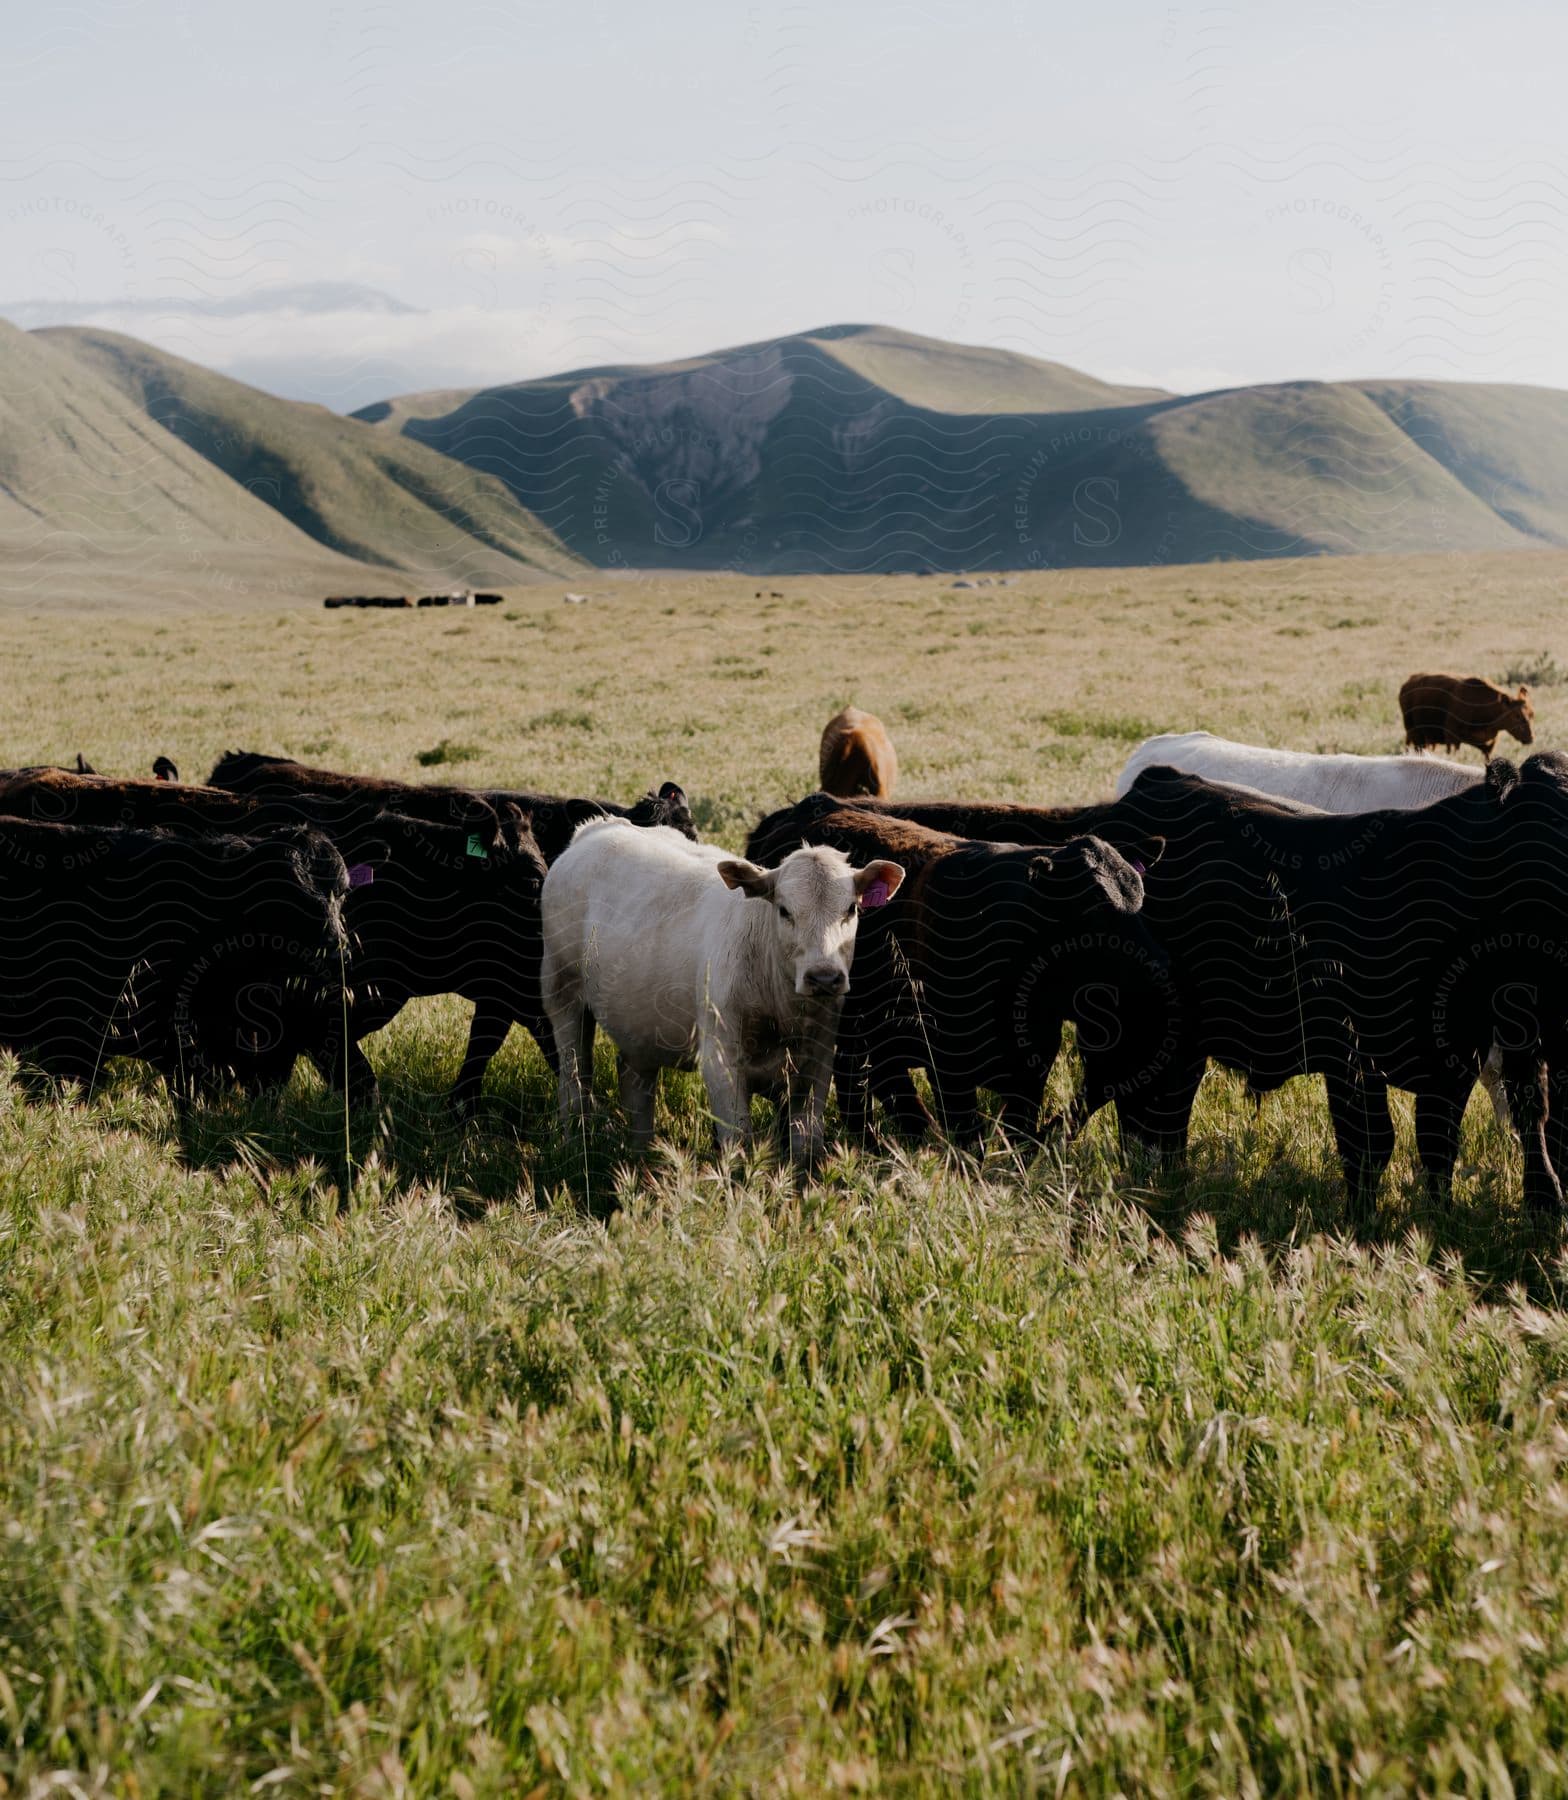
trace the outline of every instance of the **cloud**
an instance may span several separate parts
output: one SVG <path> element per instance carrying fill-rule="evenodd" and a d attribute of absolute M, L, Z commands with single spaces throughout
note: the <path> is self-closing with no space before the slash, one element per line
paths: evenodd
<path fill-rule="evenodd" d="M 131 298 L 90 300 L 40 298 L 0 302 L 0 315 L 27 330 L 43 326 L 90 324 L 107 328 L 106 319 L 136 319 L 142 326 L 155 317 L 229 319 L 279 314 L 334 315 L 345 313 L 417 316 L 419 310 L 380 290 L 348 281 L 318 281 L 265 287 L 244 294 L 224 297 Z"/>
<path fill-rule="evenodd" d="M 284 309 L 238 313 L 180 306 L 113 304 L 61 307 L 53 303 L 36 303 L 70 315 L 17 319 L 27 325 L 69 323 L 134 335 L 172 353 L 289 398 L 311 400 L 345 412 L 395 394 L 429 388 L 478 386 L 527 378 L 604 359 L 602 338 L 587 346 L 573 327 L 557 320 L 549 296 L 532 306 L 452 305 L 425 311 L 386 307 L 312 311 Z M 641 343 L 626 350 L 639 359 L 648 354 Z"/>

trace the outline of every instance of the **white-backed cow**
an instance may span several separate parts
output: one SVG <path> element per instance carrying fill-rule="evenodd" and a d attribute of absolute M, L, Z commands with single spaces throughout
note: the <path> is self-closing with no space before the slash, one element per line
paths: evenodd
<path fill-rule="evenodd" d="M 811 1164 L 821 1153 L 825 1100 L 862 903 L 879 904 L 898 890 L 904 870 L 882 859 L 855 870 L 840 850 L 800 849 L 769 870 L 665 828 L 637 829 L 618 819 L 586 823 L 551 868 L 542 891 L 543 999 L 556 1039 L 563 1125 L 582 1119 L 595 1025 L 602 1023 L 620 1052 L 623 1099 L 639 1150 L 652 1140 L 656 1075 L 662 1067 L 697 1065 L 703 1074 L 721 1151 L 748 1135 L 751 1095 L 786 1084 L 790 1148 L 796 1164 Z"/>
<path fill-rule="evenodd" d="M 1201 731 L 1157 735 L 1144 741 L 1131 754 L 1116 783 L 1116 797 L 1124 797 L 1144 769 L 1161 766 L 1335 813 L 1355 813 L 1392 808 L 1411 810 L 1472 787 L 1484 778 L 1484 769 L 1425 755 L 1369 755 L 1303 752 L 1241 743 Z"/>

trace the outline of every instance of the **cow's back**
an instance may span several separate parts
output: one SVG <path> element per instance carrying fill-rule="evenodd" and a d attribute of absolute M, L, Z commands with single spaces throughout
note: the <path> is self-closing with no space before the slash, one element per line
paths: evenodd
<path fill-rule="evenodd" d="M 579 983 L 587 1006 L 623 1048 L 654 1045 L 667 1049 L 688 1039 L 693 1023 L 700 971 L 713 954 L 727 904 L 742 904 L 719 880 L 717 866 L 727 854 L 716 846 L 694 844 L 670 827 L 641 828 L 613 817 L 586 823 L 548 871 L 541 897 L 546 989 L 567 975 Z"/>
<path fill-rule="evenodd" d="M 892 794 L 896 782 L 897 762 L 890 737 L 878 717 L 848 706 L 830 720 L 822 735 L 819 758 L 819 779 L 823 790 L 840 798 L 863 796 L 887 798 Z"/>
<path fill-rule="evenodd" d="M 1250 745 L 1199 732 L 1151 737 L 1132 754 L 1117 781 L 1116 796 L 1122 799 L 1146 767 L 1169 766 L 1214 782 L 1320 811 L 1346 814 L 1394 808 L 1409 811 L 1470 787 L 1484 775 L 1482 770 L 1425 756 L 1365 756 L 1352 753 L 1317 753 Z"/>

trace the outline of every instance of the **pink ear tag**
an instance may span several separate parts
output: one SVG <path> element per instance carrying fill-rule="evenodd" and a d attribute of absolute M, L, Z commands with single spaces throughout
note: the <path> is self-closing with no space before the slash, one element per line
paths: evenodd
<path fill-rule="evenodd" d="M 373 865 L 362 863 L 347 866 L 349 885 L 351 890 L 372 884 L 374 879 Z"/>
<path fill-rule="evenodd" d="M 872 910 L 885 906 L 888 902 L 890 897 L 888 882 L 879 878 L 871 883 L 861 895 L 859 903 L 861 911 Z"/>
<path fill-rule="evenodd" d="M 1130 867 L 1141 877 L 1146 874 L 1146 868 L 1143 862 L 1135 858 L 1129 859 Z"/>

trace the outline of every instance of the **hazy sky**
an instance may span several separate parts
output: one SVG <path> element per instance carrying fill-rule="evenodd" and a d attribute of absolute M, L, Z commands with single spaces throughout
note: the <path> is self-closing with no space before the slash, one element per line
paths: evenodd
<path fill-rule="evenodd" d="M 495 0 L 282 0 L 258 9 L 223 1 L 82 0 L 14 10 L 0 83 L 0 309 L 28 324 L 88 314 L 269 386 L 347 408 L 407 388 L 501 380 L 601 362 L 656 359 L 843 320 L 871 320 L 1061 360 L 1105 376 L 1186 389 L 1271 379 L 1379 374 L 1568 384 L 1568 138 L 1560 92 L 1568 54 L 1568 7 L 1544 4 L 1039 5 L 1013 0 L 916 0 L 903 6 L 798 0 L 588 0 L 566 8 Z"/>

